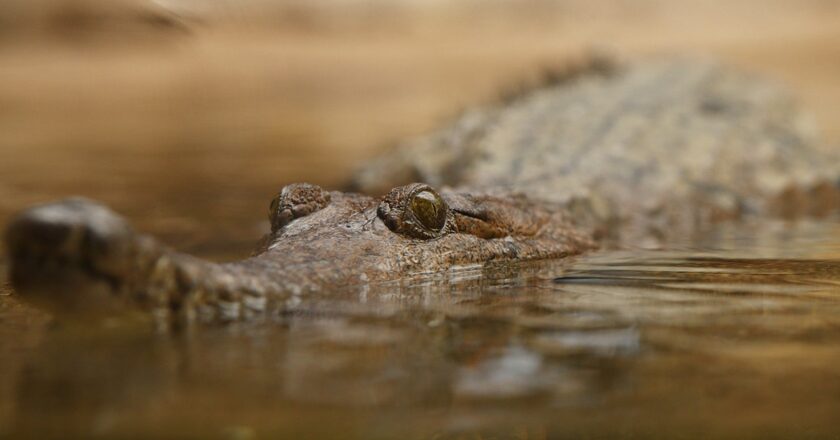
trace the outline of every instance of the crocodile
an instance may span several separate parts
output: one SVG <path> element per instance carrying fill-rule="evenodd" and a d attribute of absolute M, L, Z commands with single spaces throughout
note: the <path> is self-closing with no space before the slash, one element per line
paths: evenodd
<path fill-rule="evenodd" d="M 281 308 L 295 298 L 348 285 L 361 285 L 492 262 L 568 258 L 610 243 L 624 245 L 667 244 L 670 237 L 692 233 L 716 222 L 755 216 L 823 215 L 840 205 L 840 161 L 832 149 L 817 141 L 813 126 L 786 90 L 775 82 L 704 59 L 660 59 L 620 63 L 594 58 L 589 62 L 547 76 L 545 81 L 500 100 L 468 110 L 445 128 L 409 141 L 364 166 L 353 179 L 351 192 L 332 191 L 307 183 L 285 185 L 268 207 L 271 230 L 252 257 L 237 262 L 215 263 L 178 252 L 133 229 L 125 219 L 99 203 L 78 197 L 26 209 L 11 220 L 5 234 L 11 284 L 19 295 L 57 314 L 73 315 L 130 310 L 187 320 L 236 321 Z"/>

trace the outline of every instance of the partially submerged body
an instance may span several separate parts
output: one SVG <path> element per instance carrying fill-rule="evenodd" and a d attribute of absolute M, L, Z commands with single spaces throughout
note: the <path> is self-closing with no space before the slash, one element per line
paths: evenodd
<path fill-rule="evenodd" d="M 254 315 L 298 296 L 325 288 L 392 279 L 397 277 L 501 259 L 561 258 L 594 248 L 594 242 L 566 219 L 564 211 L 526 198 L 440 192 L 420 183 L 397 188 L 382 200 L 364 195 L 325 191 L 314 185 L 298 184 L 286 186 L 273 203 L 273 230 L 256 256 L 242 261 L 220 265 L 169 250 L 148 237 L 134 233 L 124 220 L 100 205 L 79 198 L 33 208 L 19 216 L 9 227 L 7 240 L 12 262 L 11 279 L 17 290 L 54 311 L 79 313 L 104 308 L 121 308 L 135 302 L 150 310 L 211 319 L 231 320 Z"/>
<path fill-rule="evenodd" d="M 75 199 L 33 208 L 15 218 L 7 231 L 12 283 L 20 293 L 58 311 L 135 307 L 171 314 L 229 320 L 245 318 L 301 294 L 349 284 L 395 279 L 423 272 L 441 272 L 456 266 L 494 261 L 568 257 L 592 249 L 606 236 L 626 242 L 646 243 L 700 228 L 710 222 L 755 214 L 823 213 L 838 205 L 837 178 L 840 174 L 837 158 L 813 140 L 807 125 L 785 92 L 767 82 L 705 62 L 663 61 L 622 68 L 597 62 L 579 72 L 493 106 L 468 111 L 457 123 L 377 160 L 360 173 L 353 186 L 369 193 L 388 194 L 378 198 L 353 193 L 329 192 L 307 183 L 286 186 L 271 204 L 272 231 L 255 256 L 237 263 L 217 264 L 179 254 L 134 231 L 121 218 L 96 203 Z"/>

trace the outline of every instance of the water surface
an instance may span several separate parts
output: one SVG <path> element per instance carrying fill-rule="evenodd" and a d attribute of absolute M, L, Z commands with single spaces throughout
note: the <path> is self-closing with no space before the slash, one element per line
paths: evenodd
<path fill-rule="evenodd" d="M 458 269 L 394 283 L 351 287 L 304 298 L 286 311 L 249 323 L 158 332 L 148 321 L 126 318 L 85 325 L 57 322 L 20 303 L 6 290 L 0 300 L 0 363 L 3 433 L 34 437 L 101 434 L 108 436 L 189 436 L 207 438 L 261 438 L 315 436 L 334 438 L 531 438 L 630 435 L 706 435 L 739 437 L 836 436 L 840 391 L 840 222 L 828 221 L 789 223 L 776 222 L 722 227 L 697 242 L 674 245 L 672 250 L 605 250 L 571 261 L 548 261 Z"/>

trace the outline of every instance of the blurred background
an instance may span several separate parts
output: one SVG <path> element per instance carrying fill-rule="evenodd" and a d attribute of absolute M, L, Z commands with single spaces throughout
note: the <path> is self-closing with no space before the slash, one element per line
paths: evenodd
<path fill-rule="evenodd" d="M 814 114 L 827 142 L 840 142 L 840 1 L 826 0 L 610 0 L 272 0 L 4 0 L 0 6 L 0 225 L 15 211 L 31 204 L 76 194 L 103 200 L 147 230 L 188 251 L 224 259 L 242 256 L 265 229 L 264 214 L 271 196 L 284 184 L 301 180 L 339 188 L 356 166 L 402 139 L 433 129 L 466 107 L 491 101 L 505 91 L 528 83 L 546 69 L 570 63 L 593 51 L 606 51 L 627 58 L 664 54 L 711 56 L 785 81 Z"/>

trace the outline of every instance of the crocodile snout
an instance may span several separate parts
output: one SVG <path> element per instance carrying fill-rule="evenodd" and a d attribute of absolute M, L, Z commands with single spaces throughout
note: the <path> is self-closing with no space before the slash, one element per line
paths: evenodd
<path fill-rule="evenodd" d="M 10 279 L 17 292 L 36 301 L 40 296 L 49 297 L 49 302 L 55 305 L 57 297 L 61 307 L 72 306 L 80 295 L 75 294 L 80 290 L 91 291 L 112 292 L 118 288 L 125 276 L 129 273 L 136 244 L 135 234 L 125 220 L 102 205 L 85 199 L 75 198 L 34 207 L 19 214 L 8 225 L 5 236 L 10 266 Z"/>

